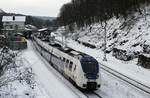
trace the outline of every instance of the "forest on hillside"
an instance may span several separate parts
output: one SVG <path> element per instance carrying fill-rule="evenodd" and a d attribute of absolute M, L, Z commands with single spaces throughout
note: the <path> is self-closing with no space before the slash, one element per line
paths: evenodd
<path fill-rule="evenodd" d="M 30 24 L 36 26 L 38 28 L 48 27 L 52 25 L 52 23 L 53 25 L 52 20 L 46 19 L 47 20 L 40 18 L 39 18 L 35 16 L 26 16 L 26 23 L 24 24 Z"/>
<path fill-rule="evenodd" d="M 103 22 L 113 17 L 119 18 L 120 17 L 124 17 L 126 20 L 127 16 L 128 16 L 134 13 L 134 12 L 138 12 L 142 14 L 143 10 L 139 7 L 143 4 L 149 4 L 150 2 L 149 0 L 72 0 L 72 1 L 66 4 L 64 4 L 60 10 L 59 16 L 57 18 L 57 22 L 58 22 L 60 26 L 65 25 L 71 25 L 75 23 L 76 23 L 78 27 L 82 27 L 83 26 L 88 25 L 95 22 Z"/>

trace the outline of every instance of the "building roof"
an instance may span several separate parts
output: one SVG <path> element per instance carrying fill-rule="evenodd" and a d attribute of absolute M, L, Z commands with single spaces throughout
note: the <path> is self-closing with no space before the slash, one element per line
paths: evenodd
<path fill-rule="evenodd" d="M 3 22 L 25 22 L 26 18 L 26 16 L 3 16 L 2 21 Z"/>

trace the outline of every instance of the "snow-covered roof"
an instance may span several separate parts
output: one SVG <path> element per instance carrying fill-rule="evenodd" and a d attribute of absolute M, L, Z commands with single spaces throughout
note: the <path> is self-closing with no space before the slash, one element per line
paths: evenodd
<path fill-rule="evenodd" d="M 36 26 L 28 24 L 29 25 L 25 25 L 26 28 L 36 29 Z"/>
<path fill-rule="evenodd" d="M 1 8 L 0 9 L 0 13 L 5 13 Z"/>
<path fill-rule="evenodd" d="M 2 21 L 3 22 L 25 22 L 26 18 L 26 16 L 3 16 Z"/>
<path fill-rule="evenodd" d="M 44 28 L 42 29 L 37 30 L 40 32 L 48 30 L 48 28 Z"/>

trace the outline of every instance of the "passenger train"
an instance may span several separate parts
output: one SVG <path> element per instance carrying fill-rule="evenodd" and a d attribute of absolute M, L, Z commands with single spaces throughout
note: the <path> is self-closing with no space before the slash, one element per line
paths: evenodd
<path fill-rule="evenodd" d="M 83 89 L 91 90 L 95 90 L 101 87 L 101 82 L 100 67 L 99 65 L 97 61 L 97 60 L 92 57 L 88 55 L 74 50 L 70 48 L 62 48 L 61 45 L 57 44 L 50 45 L 47 43 L 42 41 L 38 38 L 35 36 L 33 36 L 33 43 L 37 50 L 51 65 L 66 77 L 72 81 L 79 87 Z"/>

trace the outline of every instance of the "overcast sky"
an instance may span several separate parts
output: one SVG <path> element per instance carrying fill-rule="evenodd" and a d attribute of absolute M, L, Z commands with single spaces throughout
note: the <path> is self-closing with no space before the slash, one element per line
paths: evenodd
<path fill-rule="evenodd" d="M 72 0 L 0 0 L 0 8 L 7 12 L 15 13 L 19 13 L 29 15 L 44 16 L 49 16 L 56 17 L 58 15 L 59 11 L 59 10 L 63 4 L 64 4 L 71 1 Z"/>

